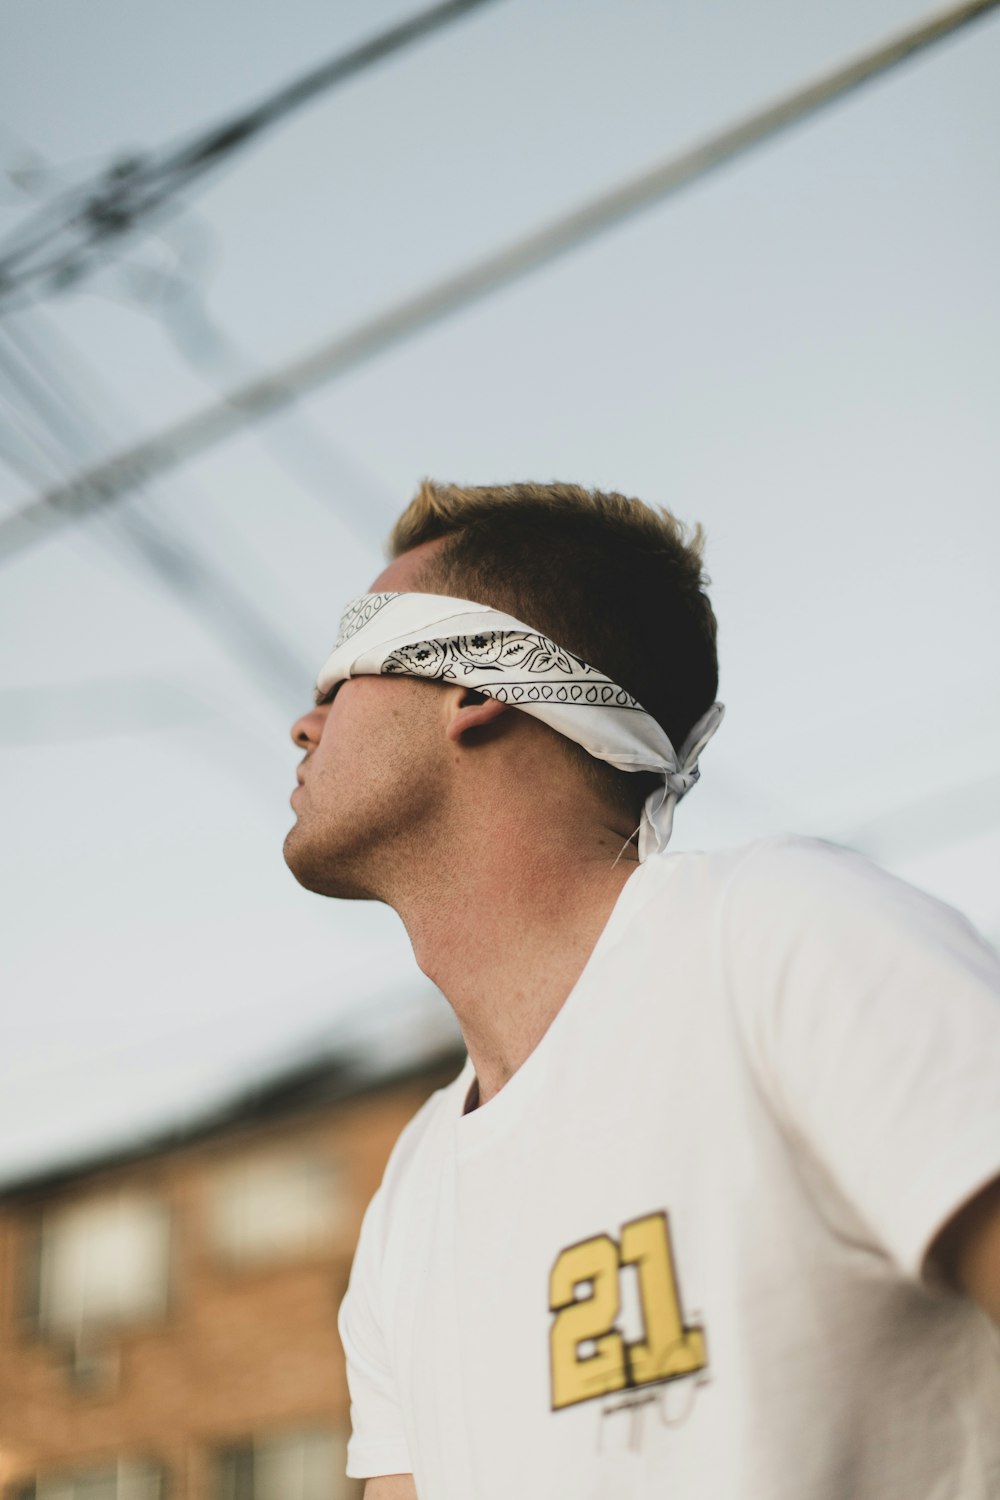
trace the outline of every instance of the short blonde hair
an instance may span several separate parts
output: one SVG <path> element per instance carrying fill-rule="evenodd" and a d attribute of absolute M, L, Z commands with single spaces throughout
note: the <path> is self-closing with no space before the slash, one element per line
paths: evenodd
<path fill-rule="evenodd" d="M 662 726 L 678 751 L 692 725 L 716 698 L 718 682 L 716 619 L 705 590 L 709 581 L 703 569 L 704 534 L 700 526 L 689 529 L 669 511 L 611 491 L 589 490 L 576 484 L 531 482 L 469 487 L 425 479 L 392 530 L 389 547 L 393 558 L 431 539 L 449 538 L 420 581 L 425 590 L 468 597 L 518 617 L 593 665 L 631 693 Z M 592 777 L 618 806 L 634 811 L 648 791 L 650 776 L 617 771 L 566 742 L 584 760 Z"/>
<path fill-rule="evenodd" d="M 616 492 L 589 490 L 576 484 L 523 482 L 505 485 L 466 487 L 425 478 L 390 533 L 390 554 L 393 558 L 425 541 L 460 531 L 478 518 L 528 506 L 557 517 L 588 515 L 614 531 L 627 531 L 630 536 L 649 545 L 675 547 L 685 552 L 700 574 L 704 549 L 704 531 L 699 523 L 690 530 L 664 507 L 656 508 Z"/>

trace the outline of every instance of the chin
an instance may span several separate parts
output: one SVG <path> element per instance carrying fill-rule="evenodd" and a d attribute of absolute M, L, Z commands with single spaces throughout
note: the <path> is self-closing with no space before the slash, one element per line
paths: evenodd
<path fill-rule="evenodd" d="M 291 873 L 301 886 L 314 893 L 332 898 L 358 900 L 379 899 L 358 876 L 347 859 L 340 858 L 328 847 L 318 848 L 305 837 L 301 826 L 297 821 L 286 836 L 283 848 L 284 859 Z"/>
<path fill-rule="evenodd" d="M 320 877 L 320 863 L 316 857 L 317 851 L 309 847 L 309 841 L 305 838 L 300 824 L 296 822 L 286 835 L 283 846 L 284 861 L 294 877 L 304 888 L 323 893 Z"/>

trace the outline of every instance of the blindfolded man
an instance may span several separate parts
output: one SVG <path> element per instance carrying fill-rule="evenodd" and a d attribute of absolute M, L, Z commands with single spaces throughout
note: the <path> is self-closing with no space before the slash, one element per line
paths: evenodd
<path fill-rule="evenodd" d="M 665 853 L 676 804 L 697 782 L 699 756 L 718 725 L 716 627 L 702 569 L 700 536 L 638 501 L 563 484 L 467 488 L 426 483 L 395 526 L 390 565 L 346 612 L 313 707 L 292 729 L 304 755 L 285 857 L 303 886 L 334 897 L 385 901 L 401 915 L 420 966 L 453 1005 L 470 1057 L 460 1077 L 427 1104 L 401 1137 L 366 1219 L 340 1321 L 353 1400 L 349 1473 L 367 1479 L 367 1500 L 507 1500 L 517 1497 L 738 1497 L 742 1500 L 918 1500 L 995 1495 L 1000 1485 L 1000 1195 L 1000 971 L 995 957 L 956 914 L 840 849 L 785 836 L 710 855 Z"/>

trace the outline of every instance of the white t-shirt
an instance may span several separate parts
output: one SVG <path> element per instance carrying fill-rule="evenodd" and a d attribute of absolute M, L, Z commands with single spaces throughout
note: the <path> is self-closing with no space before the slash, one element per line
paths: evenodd
<path fill-rule="evenodd" d="M 585 970 L 538 1046 L 497 1096 L 463 1117 L 472 1068 L 429 1101 L 401 1136 L 365 1222 L 340 1320 L 353 1402 L 349 1474 L 413 1473 L 420 1500 L 889 1500 L 971 1500 L 1000 1495 L 1000 1337 L 984 1313 L 924 1272 L 927 1246 L 955 1209 L 1000 1171 L 1000 963 L 959 915 L 851 855 L 815 841 L 777 837 L 733 852 L 657 856 L 631 875 Z"/>

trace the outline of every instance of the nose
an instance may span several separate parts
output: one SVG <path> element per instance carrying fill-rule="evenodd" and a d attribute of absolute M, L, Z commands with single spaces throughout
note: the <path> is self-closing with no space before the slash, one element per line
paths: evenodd
<path fill-rule="evenodd" d="M 314 707 L 303 715 L 292 725 L 290 733 L 294 744 L 298 747 L 308 750 L 314 749 L 320 740 L 325 719 L 329 709 L 328 703 Z"/>

